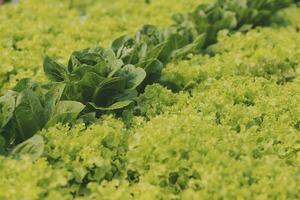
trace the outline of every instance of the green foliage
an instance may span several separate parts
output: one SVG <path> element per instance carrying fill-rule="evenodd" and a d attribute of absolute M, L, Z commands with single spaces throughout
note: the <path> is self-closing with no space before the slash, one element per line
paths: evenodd
<path fill-rule="evenodd" d="M 171 60 L 185 58 L 188 54 L 204 52 L 205 48 L 217 42 L 217 33 L 224 28 L 233 31 L 238 30 L 240 25 L 255 26 L 270 20 L 272 13 L 290 5 L 292 1 L 281 2 L 277 1 L 271 2 L 249 3 L 245 0 L 242 4 L 223 1 L 198 6 L 194 12 L 185 14 L 177 14 L 173 17 L 176 24 L 169 28 L 161 29 L 152 25 L 145 25 L 136 33 L 135 37 L 123 36 L 113 41 L 111 47 L 106 49 L 101 47 L 91 48 L 73 52 L 69 59 L 68 66 L 61 64 L 46 56 L 44 60 L 44 71 L 50 82 L 46 91 L 40 92 L 40 88 L 45 89 L 41 84 L 33 83 L 28 79 L 21 80 L 15 88 L 17 95 L 14 107 L 10 105 L 14 111 L 11 124 L 5 131 L 4 137 L 7 145 L 14 145 L 22 142 L 31 137 L 38 131 L 47 125 L 48 127 L 57 123 L 73 123 L 84 107 L 81 103 L 87 106 L 84 113 L 91 112 L 95 110 L 99 111 L 116 110 L 128 106 L 138 94 L 137 89 L 142 92 L 146 85 L 158 81 L 165 64 Z M 54 97 L 57 105 L 53 104 L 51 94 L 47 95 L 47 89 L 51 91 L 52 83 L 63 83 L 65 87 L 61 95 Z M 12 114 L 4 110 L 4 123 L 8 123 L 6 118 Z M 57 109 L 61 110 L 62 105 L 67 108 L 58 114 Z M 43 95 L 51 96 L 49 99 L 42 99 Z M 44 107 L 51 104 L 52 108 Z M 256 9 L 256 15 L 251 14 Z M 250 21 L 245 21 L 244 17 Z M 58 107 L 55 111 L 54 106 Z M 55 113 L 46 113 L 50 111 Z"/>
<path fill-rule="evenodd" d="M 11 153 L 12 156 L 14 157 L 18 157 L 26 155 L 30 155 L 30 156 L 32 160 L 36 160 L 38 158 L 43 154 L 44 148 L 44 144 L 43 137 L 39 136 L 40 135 L 35 135 L 35 136 L 16 146 Z"/>
<path fill-rule="evenodd" d="M 59 101 L 61 97 L 65 87 L 64 85 L 53 85 L 50 91 L 44 88 L 48 86 L 43 86 L 35 83 L 28 79 L 22 79 L 14 89 L 14 91 L 10 91 L 0 98 L 1 106 L 1 136 L 5 139 L 5 143 L 4 147 L 7 151 L 16 145 L 32 137 L 35 133 L 43 128 L 47 125 L 52 125 L 58 123 L 73 123 L 76 121 L 77 117 L 84 107 L 81 103 L 69 101 Z"/>
<path fill-rule="evenodd" d="M 179 98 L 185 94 L 179 95 L 181 96 L 173 94 L 170 90 L 168 90 L 160 85 L 156 84 L 150 86 L 149 86 L 148 86 L 143 94 L 141 94 L 137 100 L 137 105 L 134 109 L 135 114 L 138 115 L 145 116 L 149 119 L 153 117 L 162 113 L 167 112 L 167 108 L 171 106 L 175 105 L 179 103 Z"/>
<path fill-rule="evenodd" d="M 248 28 L 266 24 L 259 21 L 270 17 L 269 9 L 273 11 L 286 6 L 289 1 L 237 1 L 218 1 L 216 7 L 200 6 L 192 13 L 174 16 L 180 27 L 158 28 L 147 24 L 133 36 L 124 36 L 114 41 L 109 50 L 99 47 L 73 52 L 67 65 L 58 62 L 65 57 L 65 48 L 54 54 L 57 59 L 45 57 L 44 68 L 49 83 L 42 78 L 38 81 L 23 79 L 11 90 L 0 97 L 0 153 L 8 156 L 0 156 L 0 199 L 189 199 L 299 199 L 299 133 L 300 129 L 299 50 L 300 44 L 296 20 L 288 27 L 258 28 L 252 30 Z M 295 18 L 286 13 L 290 9 L 297 16 L 297 8 L 293 7 L 279 14 L 288 19 Z M 242 21 L 254 20 L 252 25 L 241 26 Z M 152 1 L 146 8 L 159 5 L 158 1 Z M 52 26 L 58 29 L 58 38 L 62 40 L 60 27 Z M 75 30 L 67 35 L 71 38 L 76 34 Z M 176 7 L 173 0 L 168 5 Z M 206 52 L 213 56 L 197 54 Z M 160 84 L 149 84 L 158 80 Z M 121 111 L 110 112 L 121 107 Z M 91 30 L 91 38 L 100 38 L 93 35 Z M 125 24 L 129 26 L 131 22 L 127 20 Z M 139 12 L 131 9 L 134 15 Z M 234 32 L 240 30 L 248 33 Z M 73 13 L 72 9 L 65 13 Z M 1 60 L 0 65 L 7 62 Z M 122 116 L 122 120 L 115 117 Z M 229 30 L 219 31 L 224 28 Z"/>
<path fill-rule="evenodd" d="M 29 158 L 24 158 L 21 160 L 6 158 L 0 156 L 0 175 L 1 179 L 0 184 L 0 199 L 16 199 L 48 199 L 67 199 L 71 199 L 72 196 L 66 192 L 64 192 L 63 187 L 66 186 L 68 174 L 63 171 L 58 169 L 54 170 L 48 163 L 45 159 L 40 159 L 34 162 Z M 10 187 L 12 183 L 14 186 Z"/>
<path fill-rule="evenodd" d="M 136 67 L 132 65 L 124 65 L 121 59 L 117 59 L 113 51 L 109 49 L 105 49 L 98 47 L 99 48 L 87 49 L 80 51 L 74 52 L 69 59 L 68 66 L 66 67 L 56 62 L 47 56 L 44 61 L 44 70 L 47 77 L 52 81 L 66 84 L 66 87 L 62 95 L 62 100 L 75 100 L 83 103 L 92 105 L 96 110 L 110 110 L 119 109 L 130 104 L 137 95 L 136 87 L 143 81 L 146 75 L 145 71 L 141 68 Z"/>
<path fill-rule="evenodd" d="M 99 125 L 94 125 L 86 129 L 83 125 L 79 125 L 70 130 L 67 126 L 58 126 L 52 127 L 47 131 L 42 131 L 41 133 L 46 139 L 45 153 L 47 156 L 50 163 L 56 168 L 70 173 L 68 179 L 69 184 L 68 191 L 76 195 L 84 195 L 88 194 L 88 190 L 85 188 L 87 183 L 92 182 L 96 182 L 109 181 L 113 179 L 123 177 L 123 171 L 126 163 L 125 154 L 127 147 L 126 138 L 128 137 L 128 133 L 124 131 L 122 123 L 108 116 L 103 123 Z"/>
<path fill-rule="evenodd" d="M 45 127 L 48 127 L 56 123 L 74 123 L 79 114 L 84 108 L 79 102 L 87 106 L 83 114 L 82 121 L 88 115 L 90 110 L 94 110 L 103 111 L 119 109 L 129 105 L 137 95 L 136 89 L 144 79 L 146 75 L 144 70 L 138 66 L 129 65 L 129 63 L 125 64 L 115 56 L 113 50 L 97 47 L 74 52 L 71 56 L 67 67 L 55 61 L 49 57 L 44 58 L 44 69 L 46 76 L 53 82 L 48 84 L 39 83 L 26 78 L 19 81 L 19 83 L 13 88 L 14 92 L 9 92 L 4 95 L 1 101 L 1 133 L 1 153 L 7 152 L 17 144 L 22 142 L 31 137 L 38 131 Z M 160 71 L 162 68 L 161 64 L 153 58 L 157 56 L 157 51 L 154 47 L 139 64 L 142 67 L 149 73 Z M 16 42 L 23 40 L 24 36 L 18 35 L 12 46 L 15 50 L 24 51 Z M 66 110 L 60 108 L 66 106 Z M 61 86 L 60 90 L 55 88 Z M 89 117 L 88 121 L 93 120 Z M 59 86 L 55 83 L 59 82 Z"/>

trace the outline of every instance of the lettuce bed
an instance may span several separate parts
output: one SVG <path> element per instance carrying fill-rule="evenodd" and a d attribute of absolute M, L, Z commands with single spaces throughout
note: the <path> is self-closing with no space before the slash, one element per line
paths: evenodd
<path fill-rule="evenodd" d="M 247 32 L 231 33 L 225 30 L 218 33 L 218 42 L 207 50 L 209 55 L 194 55 L 187 60 L 170 62 L 163 71 L 161 80 L 164 85 L 158 84 L 149 85 L 136 101 L 137 105 L 128 107 L 121 112 L 104 114 L 95 124 L 88 127 L 80 124 L 70 128 L 61 124 L 39 131 L 46 141 L 44 155 L 34 162 L 27 156 L 17 159 L 0 156 L 0 199 L 171 199 L 299 199 L 300 163 L 299 153 L 300 149 L 300 80 L 299 76 L 300 58 L 300 40 L 299 27 L 300 9 L 294 6 L 279 12 L 281 24 L 275 20 L 271 27 L 258 27 Z M 193 1 L 154 1 L 149 6 L 142 1 L 133 4 L 126 0 L 79 5 L 75 3 L 72 9 L 68 9 L 69 4 L 56 1 L 31 1 L 17 5 L 6 5 L 0 8 L 0 42 L 0 74 L 4 91 L 14 85 L 17 80 L 23 77 L 33 76 L 37 80 L 45 80 L 41 72 L 43 55 L 49 54 L 64 62 L 72 51 L 99 43 L 107 44 L 116 36 L 133 32 L 143 23 L 152 23 L 163 26 L 170 25 L 169 18 L 171 14 L 191 9 L 197 4 Z M 82 25 L 78 25 L 82 11 L 88 15 Z M 166 87 L 176 88 L 177 92 L 172 91 Z"/>

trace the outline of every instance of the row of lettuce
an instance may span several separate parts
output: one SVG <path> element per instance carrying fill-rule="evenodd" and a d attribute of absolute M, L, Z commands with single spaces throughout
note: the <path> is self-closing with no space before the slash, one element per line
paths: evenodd
<path fill-rule="evenodd" d="M 110 48 L 96 47 L 73 52 L 67 66 L 59 63 L 49 57 L 44 58 L 44 72 L 50 81 L 43 83 L 35 82 L 27 78 L 20 80 L 12 90 L 7 92 L 0 98 L 1 108 L 1 139 L 1 154 L 8 154 L 11 150 L 13 155 L 17 155 L 31 152 L 35 157 L 42 153 L 42 144 L 40 136 L 32 137 L 35 133 L 44 128 L 50 127 L 58 123 L 64 123 L 73 124 L 79 119 L 85 123 L 92 123 L 94 119 L 106 111 L 122 109 L 132 103 L 139 93 L 143 91 L 146 85 L 159 81 L 162 69 L 171 60 L 185 58 L 192 54 L 204 53 L 207 47 L 217 42 L 217 35 L 219 31 L 225 29 L 231 31 L 244 31 L 256 26 L 268 25 L 274 13 L 290 5 L 295 2 L 290 0 L 282 1 L 273 1 L 218 1 L 212 4 L 203 4 L 199 6 L 192 12 L 184 14 L 177 14 L 173 16 L 175 24 L 168 28 L 161 28 L 151 25 L 145 25 L 133 36 L 125 35 L 113 41 Z"/>

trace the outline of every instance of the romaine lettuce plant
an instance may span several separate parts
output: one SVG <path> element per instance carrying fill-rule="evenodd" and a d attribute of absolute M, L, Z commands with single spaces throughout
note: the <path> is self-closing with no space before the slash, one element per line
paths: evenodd
<path fill-rule="evenodd" d="M 90 106 L 97 110 L 113 110 L 122 108 L 130 104 L 137 95 L 136 87 L 139 86 L 146 76 L 146 72 L 142 68 L 129 64 L 124 64 L 122 60 L 117 58 L 111 49 L 104 49 L 100 47 L 97 47 L 75 52 L 71 55 L 67 67 L 61 64 L 48 57 L 45 58 L 44 63 L 44 70 L 46 75 L 51 81 L 65 84 L 65 88 L 62 94 L 62 100 L 68 100 L 77 101 Z"/>

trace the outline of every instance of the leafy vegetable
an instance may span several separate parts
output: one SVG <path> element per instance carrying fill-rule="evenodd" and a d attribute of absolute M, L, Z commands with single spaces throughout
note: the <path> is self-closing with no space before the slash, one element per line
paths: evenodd
<path fill-rule="evenodd" d="M 41 85 L 29 79 L 23 79 L 14 87 L 14 91 L 10 91 L 0 98 L 0 105 L 1 110 L 0 115 L 1 129 L 0 127 L 1 139 L 1 146 L 0 144 L 1 153 L 7 152 L 18 144 L 23 142 L 30 138 L 40 130 L 50 124 L 52 125 L 56 123 L 71 123 L 76 121 L 78 114 L 82 111 L 84 107 L 81 103 L 72 101 L 65 102 L 60 100 L 66 85 L 60 83 L 48 85 Z"/>
<path fill-rule="evenodd" d="M 67 76 L 67 70 L 63 65 L 56 62 L 52 59 L 50 57 L 46 56 L 44 60 L 44 70 L 45 74 L 50 80 L 60 82 L 66 80 Z"/>
<path fill-rule="evenodd" d="M 60 101 L 56 106 L 54 111 L 52 115 L 47 123 L 46 127 L 49 127 L 58 123 L 62 123 L 64 124 L 71 123 L 75 123 L 76 120 L 79 114 L 84 108 L 85 106 L 82 104 L 78 102 L 72 101 Z"/>
<path fill-rule="evenodd" d="M 95 105 L 97 104 L 91 103 L 90 104 L 91 106 L 97 110 L 103 110 L 101 111 L 110 110 L 115 110 L 123 108 L 127 106 L 134 101 L 129 100 L 125 100 L 123 101 L 118 101 L 118 102 L 113 104 L 108 107 L 103 107 Z"/>
<path fill-rule="evenodd" d="M 27 89 L 18 94 L 16 102 L 16 106 L 13 119 L 13 123 L 14 131 L 15 131 L 14 136 L 17 142 L 20 142 L 25 140 L 33 136 L 34 132 L 35 133 L 43 127 L 46 121 L 44 111 L 42 104 L 42 103 L 39 98 L 35 92 L 29 89 Z"/>
<path fill-rule="evenodd" d="M 12 117 L 15 109 L 16 99 L 16 93 L 12 91 L 8 91 L 4 96 L 0 97 L 0 130 L 4 128 L 8 123 Z"/>
<path fill-rule="evenodd" d="M 34 136 L 22 143 L 17 145 L 12 151 L 11 154 L 14 157 L 19 157 L 23 155 L 29 155 L 33 161 L 34 160 L 35 160 L 43 154 L 44 146 L 44 141 L 42 136 L 38 135 L 34 135 Z"/>
<path fill-rule="evenodd" d="M 87 104 L 94 105 L 102 110 L 111 110 L 123 108 L 129 104 L 125 103 L 122 101 L 118 102 L 118 97 L 128 93 L 129 90 L 132 90 L 131 94 L 136 94 L 128 96 L 126 100 L 132 102 L 132 99 L 136 97 L 137 94 L 136 89 L 146 77 L 146 73 L 142 68 L 127 64 L 124 64 L 122 60 L 117 58 L 113 50 L 111 49 L 106 49 L 99 47 L 74 52 L 71 56 L 68 63 L 68 67 L 62 66 L 54 61 L 51 62 L 53 66 L 60 66 L 64 69 L 68 69 L 63 79 L 56 79 L 56 83 L 61 81 L 67 86 L 62 95 L 62 100 L 75 100 L 87 105 Z M 44 63 L 44 69 L 48 68 L 49 58 L 46 56 Z M 50 74 L 50 80 L 54 80 Z M 47 71 L 45 71 L 46 75 Z"/>

